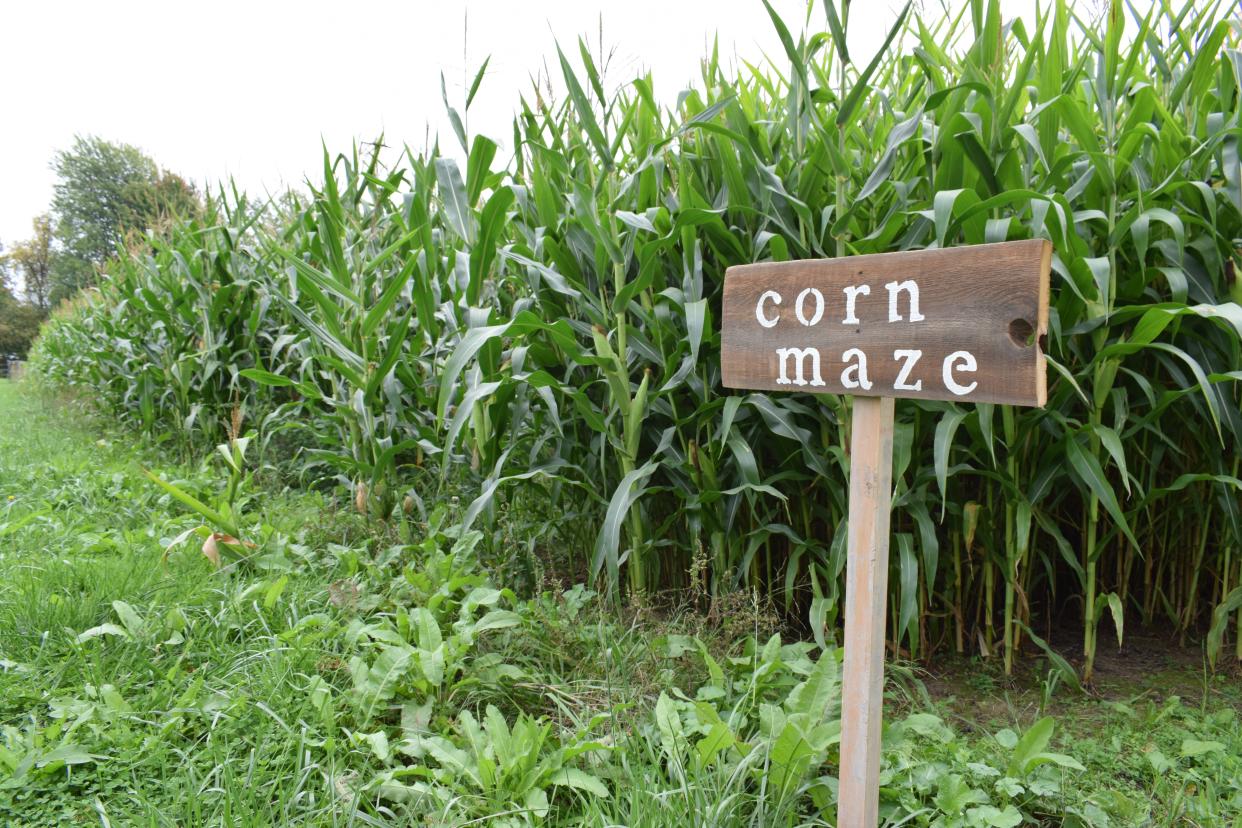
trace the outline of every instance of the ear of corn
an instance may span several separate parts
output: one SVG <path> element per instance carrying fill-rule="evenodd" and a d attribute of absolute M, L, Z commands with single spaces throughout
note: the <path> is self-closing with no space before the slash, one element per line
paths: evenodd
<path fill-rule="evenodd" d="M 744 586 L 763 591 L 791 612 L 810 610 L 817 629 L 835 617 L 844 557 L 849 406 L 840 397 L 726 393 L 720 386 L 718 324 L 723 270 L 735 262 L 860 254 L 1044 236 L 1055 246 L 1046 409 L 903 402 L 898 411 L 890 607 L 892 644 L 914 655 L 949 646 L 1002 653 L 1008 668 L 1040 609 L 1047 618 L 1080 617 L 1088 677 L 1102 621 L 1121 637 L 1126 617 L 1188 629 L 1212 623 L 1212 658 L 1219 654 L 1242 582 L 1238 465 L 1241 314 L 1235 266 L 1242 229 L 1238 34 L 1223 5 L 1156 2 L 1145 15 L 1114 1 L 1099 20 L 1059 0 L 1033 20 L 1002 21 L 997 2 L 973 0 L 956 17 L 930 20 L 903 12 L 884 50 L 867 62 L 844 50 L 847 8 L 828 8 L 823 31 L 795 35 L 774 15 L 785 59 L 730 76 L 711 55 L 699 84 L 662 108 L 648 75 L 609 95 L 585 46 L 579 62 L 560 53 L 567 99 L 522 101 L 508 163 L 491 140 L 456 129 L 466 159 L 368 149 L 325 159 L 322 181 L 305 201 L 259 206 L 222 192 L 207 216 L 114 263 L 103 289 L 45 328 L 36 362 L 49 380 L 87 388 L 149 434 L 201 446 L 220 441 L 235 401 L 259 429 L 262 449 L 296 446 L 304 473 L 341 479 L 375 518 L 387 519 L 407 484 L 438 492 L 465 483 L 477 492 L 463 519 L 492 522 L 497 504 L 534 479 L 545 480 L 550 512 L 587 510 L 598 531 L 593 549 L 572 549 L 617 596 L 691 587 L 716 595 Z"/>

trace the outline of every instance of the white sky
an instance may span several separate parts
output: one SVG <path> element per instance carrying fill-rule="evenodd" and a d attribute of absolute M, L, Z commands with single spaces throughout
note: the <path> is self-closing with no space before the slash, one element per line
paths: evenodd
<path fill-rule="evenodd" d="M 488 74 L 470 112 L 469 131 L 485 133 L 508 148 L 518 98 L 545 64 L 560 78 L 554 44 L 558 38 L 577 67 L 577 36 L 585 35 L 596 53 L 602 24 L 604 47 L 616 50 L 605 82 L 614 88 L 651 68 L 658 96 L 667 103 L 699 77 L 699 62 L 718 33 L 721 55 L 759 62 L 766 52 L 784 69 L 786 57 L 760 0 L 463 0 L 439 2 L 367 0 L 339 3 L 262 0 L 78 2 L 59 0 L 18 0 L 0 5 L 0 241 L 7 245 L 31 235 L 31 218 L 48 208 L 55 179 L 48 166 L 55 151 L 69 147 L 76 133 L 139 145 L 161 165 L 203 186 L 230 177 L 256 195 L 297 183 L 321 169 L 321 138 L 334 153 L 384 132 L 389 145 L 423 147 L 428 125 L 446 150 L 456 146 L 441 103 L 440 72 L 445 75 L 451 100 L 459 106 L 475 69 L 491 54 Z M 884 37 L 902 4 L 897 0 L 860 0 L 851 7 L 849 49 L 856 63 L 865 64 Z M 806 13 L 804 0 L 772 0 L 796 36 Z M 1031 18 L 1034 0 L 1003 0 L 1005 15 Z M 810 14 L 813 32 L 827 29 L 820 5 Z M 929 15 L 938 14 L 939 0 L 922 0 Z"/>

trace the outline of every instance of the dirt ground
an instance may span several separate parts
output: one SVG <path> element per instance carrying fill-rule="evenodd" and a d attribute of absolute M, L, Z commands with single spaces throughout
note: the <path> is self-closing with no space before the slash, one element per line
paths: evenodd
<path fill-rule="evenodd" d="M 1188 704 L 1214 709 L 1229 705 L 1242 712 L 1242 665 L 1232 659 L 1233 647 L 1227 648 L 1215 673 L 1210 670 L 1202 645 L 1153 629 L 1127 631 L 1122 649 L 1111 636 L 1100 635 L 1093 681 L 1079 691 L 1063 679 L 1049 677 L 1055 670 L 1047 657 L 1037 648 L 1028 644 L 1011 677 L 1004 675 L 1002 658 L 959 655 L 938 658 L 916 671 L 932 700 L 945 708 L 965 730 L 978 727 L 989 729 L 1032 718 L 1040 708 L 1047 681 L 1057 682 L 1044 710 L 1056 716 L 1073 710 L 1075 717 L 1090 727 L 1090 709 L 1104 709 L 1101 703 L 1120 702 L 1131 705 L 1142 702 L 1161 703 L 1175 695 Z M 1082 671 L 1081 636 L 1071 629 L 1061 631 L 1049 644 L 1078 671 Z"/>

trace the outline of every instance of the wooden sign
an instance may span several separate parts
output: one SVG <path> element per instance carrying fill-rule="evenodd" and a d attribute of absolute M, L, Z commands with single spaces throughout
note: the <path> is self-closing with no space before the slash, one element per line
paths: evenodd
<path fill-rule="evenodd" d="M 838 828 L 877 828 L 878 808 L 894 405 L 895 397 L 1042 406 L 1046 398 L 1045 362 L 1040 343 L 1047 329 L 1051 244 L 1032 240 L 969 247 L 730 267 L 725 274 L 722 338 L 722 376 L 727 387 L 777 391 L 826 392 L 852 395 L 850 484 Z"/>
<path fill-rule="evenodd" d="M 728 268 L 725 281 L 722 339 L 722 379 L 726 387 L 782 391 L 800 391 L 1042 406 L 1045 402 L 1044 359 L 1038 340 L 1046 333 L 1051 244 L 1043 239 L 974 246 L 818 260 L 744 265 Z"/>

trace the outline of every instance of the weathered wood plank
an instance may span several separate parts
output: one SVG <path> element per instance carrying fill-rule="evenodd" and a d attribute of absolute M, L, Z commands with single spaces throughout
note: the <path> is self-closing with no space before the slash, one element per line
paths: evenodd
<path fill-rule="evenodd" d="M 888 560 L 891 501 L 894 400 L 890 398 L 858 398 L 853 401 L 851 448 L 846 599 L 838 819 L 838 828 L 875 828 L 878 824 L 878 801 Z"/>
<path fill-rule="evenodd" d="M 777 391 L 821 392 L 1042 406 L 1046 399 L 1045 362 L 1039 340 L 1047 331 L 1051 245 L 1043 239 L 965 247 L 737 266 L 727 270 L 724 294 L 721 361 L 724 384 L 729 387 Z"/>

